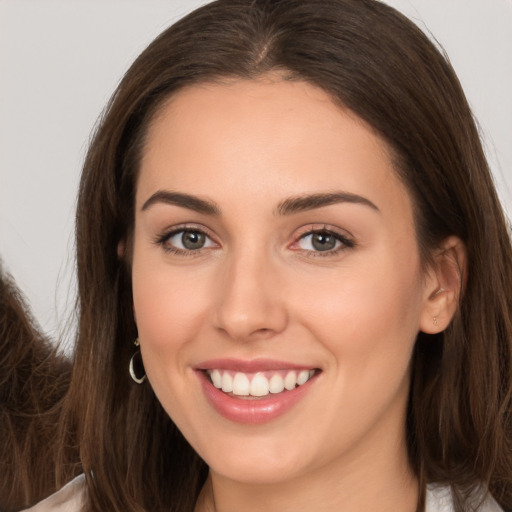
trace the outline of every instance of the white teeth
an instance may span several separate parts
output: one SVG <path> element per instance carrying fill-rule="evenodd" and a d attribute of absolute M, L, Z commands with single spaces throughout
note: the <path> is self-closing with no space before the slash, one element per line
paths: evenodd
<path fill-rule="evenodd" d="M 246 374 L 241 372 L 232 373 L 226 370 L 215 369 L 207 371 L 213 385 L 224 392 L 240 396 L 264 397 L 270 393 L 277 394 L 286 390 L 290 391 L 306 383 L 315 374 L 315 370 L 303 370 L 299 372 L 292 370 L 288 371 L 283 378 L 284 371 L 277 371 L 269 378 L 265 375 L 273 372 L 261 372 L 254 374 Z"/>
<path fill-rule="evenodd" d="M 256 374 L 253 378 L 250 384 L 250 395 L 255 396 L 265 396 L 269 394 L 269 381 L 264 375 L 260 374 Z"/>
<path fill-rule="evenodd" d="M 247 376 L 243 373 L 237 372 L 233 379 L 233 394 L 241 396 L 248 396 L 250 389 L 250 382 Z"/>
<path fill-rule="evenodd" d="M 308 381 L 310 377 L 309 372 L 308 370 L 303 370 L 298 374 L 297 379 L 297 384 L 300 385 L 301 385 Z"/>
<path fill-rule="evenodd" d="M 218 388 L 222 388 L 222 380 L 223 382 L 222 376 L 219 370 L 216 369 L 211 372 L 210 376 L 215 387 Z"/>
<path fill-rule="evenodd" d="M 292 371 L 288 372 L 284 380 L 284 385 L 287 390 L 291 390 L 295 388 L 297 382 L 296 373 L 295 371 Z"/>
<path fill-rule="evenodd" d="M 284 389 L 284 379 L 278 374 L 274 374 L 271 378 L 269 382 L 269 391 L 274 394 L 281 393 Z"/>
<path fill-rule="evenodd" d="M 227 392 L 232 392 L 233 390 L 233 379 L 229 373 L 225 371 L 222 377 L 222 391 Z"/>

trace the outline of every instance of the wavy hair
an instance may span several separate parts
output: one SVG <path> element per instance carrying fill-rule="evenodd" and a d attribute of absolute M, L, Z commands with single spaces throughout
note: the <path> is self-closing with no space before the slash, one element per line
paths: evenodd
<path fill-rule="evenodd" d="M 467 100 L 448 60 L 422 32 L 399 12 L 376 0 L 219 0 L 194 11 L 164 32 L 139 56 L 124 77 L 104 113 L 86 156 L 79 192 L 76 231 L 80 319 L 73 374 L 60 436 L 65 437 L 71 423 L 78 429 L 81 462 L 86 473 L 89 511 L 120 510 L 127 512 L 158 510 L 191 511 L 208 470 L 163 410 L 149 386 L 132 384 L 127 370 L 137 332 L 133 318 L 129 262 L 117 256 L 119 243 L 130 246 L 134 219 L 134 197 L 139 165 L 148 127 L 162 105 L 175 92 L 190 85 L 232 78 L 252 79 L 277 69 L 288 80 L 304 80 L 325 90 L 335 102 L 362 118 L 386 141 L 394 157 L 395 169 L 413 197 L 418 244 L 423 261 L 428 264 L 431 253 L 446 236 L 457 235 L 467 247 L 466 286 L 457 314 L 445 332 L 432 336 L 420 333 L 415 347 L 407 422 L 407 439 L 410 462 L 420 481 L 419 511 L 423 510 L 426 483 L 438 482 L 452 485 L 457 511 L 467 510 L 470 489 L 483 484 L 503 507 L 512 507 L 512 252 L 509 234 Z"/>

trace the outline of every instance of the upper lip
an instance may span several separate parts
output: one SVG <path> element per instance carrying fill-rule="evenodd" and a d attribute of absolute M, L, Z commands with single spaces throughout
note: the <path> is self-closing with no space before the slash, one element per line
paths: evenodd
<path fill-rule="evenodd" d="M 299 364 L 283 361 L 268 359 L 264 359 L 244 360 L 228 358 L 224 358 L 222 359 L 214 359 L 202 362 L 195 366 L 195 370 L 205 370 L 222 369 L 245 373 L 252 373 L 276 370 L 294 370 L 315 369 L 315 365 Z"/>

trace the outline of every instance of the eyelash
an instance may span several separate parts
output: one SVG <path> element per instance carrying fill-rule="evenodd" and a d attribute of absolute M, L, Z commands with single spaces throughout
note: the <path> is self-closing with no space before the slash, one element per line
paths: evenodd
<path fill-rule="evenodd" d="M 188 233 L 196 233 L 202 235 L 215 244 L 208 232 L 202 228 L 191 226 L 179 226 L 156 237 L 155 243 L 160 246 L 165 252 L 174 254 L 178 256 L 192 257 L 200 255 L 211 247 L 202 247 L 195 250 L 191 249 L 182 249 L 169 244 L 169 240 L 176 235 Z M 306 252 L 309 257 L 325 257 L 334 256 L 345 250 L 354 248 L 356 244 L 353 240 L 333 230 L 326 227 L 320 228 L 309 228 L 298 236 L 291 246 L 298 244 L 309 236 L 320 234 L 331 236 L 339 243 L 338 247 L 330 250 L 320 251 L 301 249 L 294 250 Z"/>

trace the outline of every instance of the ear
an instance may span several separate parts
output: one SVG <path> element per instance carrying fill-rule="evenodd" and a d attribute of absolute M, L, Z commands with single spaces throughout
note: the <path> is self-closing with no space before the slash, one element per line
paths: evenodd
<path fill-rule="evenodd" d="M 450 323 L 458 307 L 460 297 L 463 293 L 465 284 L 466 250 L 465 244 L 457 237 L 451 236 L 444 240 L 433 256 L 433 262 L 430 266 L 425 279 L 424 301 L 420 321 L 419 329 L 423 332 L 429 334 L 436 334 L 446 329 Z"/>

